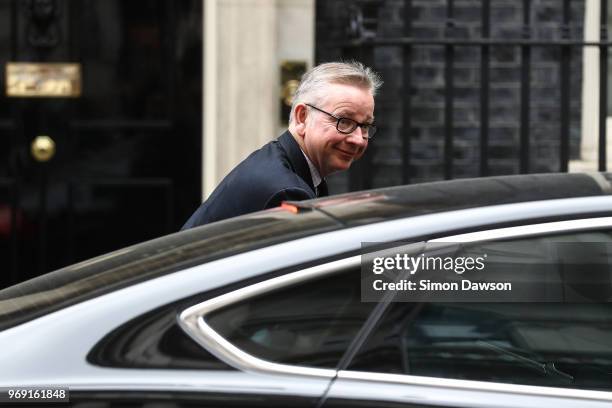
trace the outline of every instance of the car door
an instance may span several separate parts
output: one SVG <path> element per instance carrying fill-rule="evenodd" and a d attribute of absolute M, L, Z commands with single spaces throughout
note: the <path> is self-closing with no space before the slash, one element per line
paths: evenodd
<path fill-rule="evenodd" d="M 312 266 L 295 266 L 290 270 L 275 271 L 254 280 L 236 283 L 235 290 L 227 289 L 200 294 L 158 308 L 135 318 L 117 328 L 100 340 L 87 356 L 88 365 L 125 374 L 126 369 L 134 371 L 134 380 L 158 372 L 157 386 L 144 391 L 142 384 L 112 391 L 89 385 L 71 392 L 70 401 L 77 406 L 84 406 L 95 401 L 105 401 L 106 406 L 172 402 L 173 406 L 225 406 L 316 407 L 335 374 L 337 366 L 371 312 L 375 304 L 360 302 L 359 255 Z M 196 378 L 203 379 L 195 386 L 187 387 Z M 177 383 L 169 382 L 173 375 Z"/>
<path fill-rule="evenodd" d="M 350 362 L 340 369 L 325 399 L 323 407 L 371 407 L 527 407 L 556 406 L 604 407 L 612 403 L 612 242 L 610 218 L 593 218 L 498 229 L 435 239 L 429 243 L 470 243 L 470 253 L 496 255 L 497 262 L 488 262 L 486 272 L 490 277 L 519 275 L 549 276 L 544 284 L 541 277 L 524 282 L 520 300 L 500 296 L 501 302 L 490 296 L 466 302 L 458 298 L 445 302 L 438 296 L 435 301 L 419 298 L 417 302 L 395 296 L 387 303 L 380 319 L 369 333 Z M 550 279 L 550 273 L 559 279 Z M 547 293 L 539 291 L 546 286 Z"/>

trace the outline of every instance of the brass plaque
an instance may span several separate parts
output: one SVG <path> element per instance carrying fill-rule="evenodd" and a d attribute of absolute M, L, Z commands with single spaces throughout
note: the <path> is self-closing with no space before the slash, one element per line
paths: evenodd
<path fill-rule="evenodd" d="M 281 73 L 280 77 L 281 81 L 280 110 L 280 119 L 281 123 L 285 123 L 287 121 L 291 108 L 294 96 L 300 82 L 301 77 L 306 71 L 307 64 L 306 61 L 283 61 L 281 64 Z"/>
<path fill-rule="evenodd" d="M 6 96 L 11 97 L 79 97 L 81 93 L 81 65 L 76 63 L 7 63 L 5 72 L 6 86 Z"/>

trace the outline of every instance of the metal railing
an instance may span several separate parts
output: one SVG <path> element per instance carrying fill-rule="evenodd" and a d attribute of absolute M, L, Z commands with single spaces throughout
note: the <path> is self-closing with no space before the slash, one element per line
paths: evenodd
<path fill-rule="evenodd" d="M 520 88 L 519 173 L 530 173 L 530 149 L 531 99 L 530 74 L 532 66 L 532 50 L 536 47 L 555 47 L 560 50 L 559 71 L 560 100 L 559 105 L 560 120 L 559 133 L 559 171 L 567 173 L 570 156 L 570 80 L 572 57 L 571 50 L 575 47 L 598 47 L 600 52 L 599 59 L 599 140 L 598 171 L 606 171 L 606 121 L 608 106 L 607 94 L 608 80 L 608 50 L 612 43 L 608 39 L 608 0 L 600 0 L 600 41 L 586 41 L 570 38 L 570 0 L 559 2 L 561 18 L 559 22 L 560 38 L 548 40 L 536 39 L 532 34 L 532 0 L 522 0 L 522 16 L 521 37 L 513 39 L 491 38 L 491 0 L 482 0 L 480 10 L 480 38 L 468 39 L 452 37 L 457 21 L 454 16 L 455 1 L 447 0 L 444 36 L 440 38 L 423 39 L 412 37 L 413 13 L 413 0 L 405 0 L 403 10 L 403 36 L 394 38 L 376 36 L 374 30 L 368 28 L 376 25 L 376 21 L 363 15 L 363 7 L 365 3 L 380 5 L 384 3 L 379 0 L 362 0 L 353 10 L 350 27 L 353 38 L 348 38 L 338 44 L 346 58 L 360 58 L 364 63 L 376 66 L 373 50 L 381 46 L 397 46 L 402 48 L 403 75 L 402 152 L 402 183 L 409 183 L 411 178 L 410 169 L 411 145 L 410 135 L 412 114 L 410 92 L 412 84 L 412 53 L 415 46 L 438 46 L 444 50 L 444 179 L 453 179 L 454 112 L 455 88 L 453 77 L 456 46 L 480 48 L 479 143 L 479 176 L 489 176 L 489 143 L 491 47 L 518 47 L 520 51 Z M 369 163 L 363 163 L 356 172 L 356 176 L 351 178 L 350 189 L 372 187 L 367 170 Z"/>

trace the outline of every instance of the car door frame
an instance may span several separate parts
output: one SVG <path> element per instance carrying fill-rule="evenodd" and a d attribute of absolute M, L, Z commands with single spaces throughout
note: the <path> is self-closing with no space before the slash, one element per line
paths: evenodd
<path fill-rule="evenodd" d="M 470 407 L 474 406 L 491 407 L 539 407 L 544 406 L 567 407 L 600 407 L 609 406 L 612 402 L 612 392 L 503 383 L 431 377 L 346 370 L 350 360 L 338 370 L 337 374 L 322 401 L 322 408 L 332 408 L 350 406 L 351 401 L 359 400 L 360 406 L 378 407 L 382 402 L 387 407 L 421 407 L 425 406 Z M 574 232 L 612 229 L 612 217 L 591 217 L 585 218 L 540 223 L 500 228 L 489 228 L 471 232 L 440 236 L 430 239 L 426 243 L 468 243 L 489 242 L 502 239 L 535 237 L 553 233 Z M 369 332 L 360 335 L 368 336 Z M 353 356 L 357 353 L 353 349 Z"/>

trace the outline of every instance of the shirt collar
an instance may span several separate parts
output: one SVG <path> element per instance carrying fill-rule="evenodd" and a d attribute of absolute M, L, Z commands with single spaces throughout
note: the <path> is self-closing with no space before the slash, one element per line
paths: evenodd
<path fill-rule="evenodd" d="M 313 184 L 316 189 L 322 181 L 322 177 L 321 177 L 319 172 L 312 162 L 310 160 L 303 150 L 301 150 L 307 162 L 310 172 Z"/>

